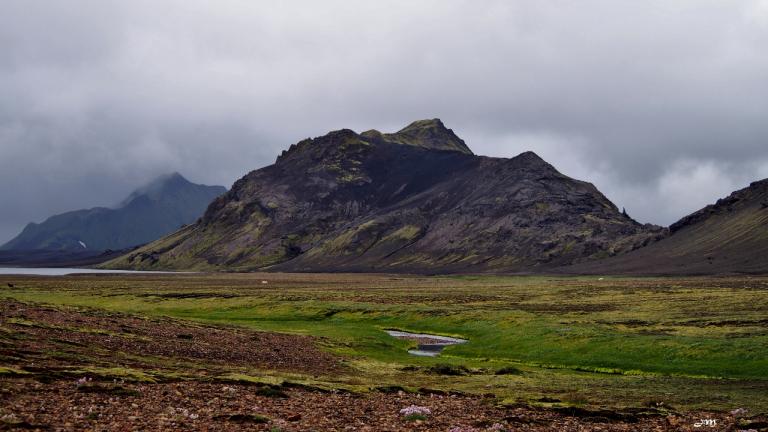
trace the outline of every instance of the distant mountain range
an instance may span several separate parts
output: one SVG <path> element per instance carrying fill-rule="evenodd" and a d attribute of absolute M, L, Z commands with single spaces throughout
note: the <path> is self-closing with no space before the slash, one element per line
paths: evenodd
<path fill-rule="evenodd" d="M 116 208 L 99 207 L 68 212 L 50 217 L 44 223 L 29 223 L 19 235 L 1 247 L 1 251 L 48 251 L 71 252 L 118 250 L 140 245 L 157 239 L 179 229 L 183 225 L 192 223 L 201 216 L 211 200 L 227 191 L 224 187 L 193 184 L 176 172 L 159 178 L 132 193 Z M 33 255 L 39 260 L 52 255 L 37 253 Z"/>
<path fill-rule="evenodd" d="M 158 269 L 415 272 L 426 273 L 498 271 L 503 272 L 534 272 L 614 256 L 643 247 L 667 236 L 667 228 L 636 222 L 616 207 L 591 184 L 564 175 L 530 151 L 510 159 L 475 156 L 464 142 L 437 119 L 416 121 L 396 133 L 335 131 L 319 138 L 303 140 L 282 153 L 274 164 L 250 173 L 236 182 L 230 191 L 216 199 L 198 222 L 105 264 L 111 268 Z"/>

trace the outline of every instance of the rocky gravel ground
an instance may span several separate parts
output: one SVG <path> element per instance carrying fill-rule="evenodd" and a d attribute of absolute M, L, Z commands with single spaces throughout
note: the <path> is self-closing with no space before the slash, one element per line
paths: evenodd
<path fill-rule="evenodd" d="M 233 384 L 190 382 L 148 384 L 60 381 L 44 384 L 31 379 L 0 379 L 0 430 L 84 430 L 107 431 L 161 430 L 227 431 L 246 430 L 283 431 L 621 431 L 703 431 L 762 430 L 768 426 L 766 418 L 738 419 L 732 414 L 694 413 L 683 415 L 648 416 L 605 412 L 589 412 L 576 410 L 572 413 L 526 407 L 497 407 L 492 400 L 479 397 L 398 393 L 389 394 L 375 393 L 358 394 L 321 392 L 303 389 L 276 389 L 272 392 L 265 392 L 264 387 Z M 412 405 L 429 409 L 429 414 L 414 418 L 407 417 L 399 412 Z M 715 423 L 703 423 L 705 419 Z"/>

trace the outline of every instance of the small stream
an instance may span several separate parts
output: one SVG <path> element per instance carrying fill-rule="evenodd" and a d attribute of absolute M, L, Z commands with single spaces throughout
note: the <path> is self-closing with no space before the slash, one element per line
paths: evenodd
<path fill-rule="evenodd" d="M 422 333 L 414 333 L 396 330 L 384 330 L 391 336 L 400 339 L 413 340 L 418 343 L 418 348 L 409 350 L 408 353 L 413 355 L 434 357 L 439 355 L 446 346 L 459 344 L 467 342 L 467 340 L 458 338 Z"/>

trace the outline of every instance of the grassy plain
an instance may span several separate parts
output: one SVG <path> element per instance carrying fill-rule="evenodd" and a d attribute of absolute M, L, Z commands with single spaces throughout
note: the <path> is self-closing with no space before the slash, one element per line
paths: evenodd
<path fill-rule="evenodd" d="M 495 395 L 500 403 L 549 406 L 622 407 L 669 407 L 680 410 L 726 410 L 744 406 L 757 413 L 768 410 L 768 277 L 696 278 L 636 278 L 483 276 L 429 277 L 393 275 L 303 274 L 159 274 L 155 275 L 90 275 L 59 277 L 5 276 L 0 296 L 30 302 L 100 309 L 147 316 L 161 316 L 270 331 L 318 336 L 323 349 L 343 357 L 350 371 L 341 375 L 325 377 L 241 368 L 228 371 L 227 376 L 265 381 L 289 378 L 325 387 L 364 391 L 377 387 L 400 386 L 407 390 L 423 388 Z M 382 332 L 389 328 L 469 338 L 468 343 L 447 348 L 439 358 L 414 357 L 406 352 L 413 342 L 394 339 Z M 450 365 L 457 376 L 435 373 L 435 365 Z M 6 280 L 15 287 L 5 289 Z"/>

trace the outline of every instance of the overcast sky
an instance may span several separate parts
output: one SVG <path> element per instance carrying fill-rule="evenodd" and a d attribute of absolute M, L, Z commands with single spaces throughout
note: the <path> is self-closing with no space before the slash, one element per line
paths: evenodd
<path fill-rule="evenodd" d="M 665 225 L 768 174 L 768 1 L 710 0 L 452 1 L 214 1 L 0 0 L 0 244 L 17 234 L 25 224 L 67 210 L 117 203 L 136 187 L 163 173 L 179 171 L 192 181 L 229 186 L 246 172 L 272 163 L 278 152 L 303 138 L 339 129 L 395 131 L 415 119 L 439 117 L 478 154 L 507 157 L 532 149 L 567 175 L 590 181 L 637 220 Z"/>

